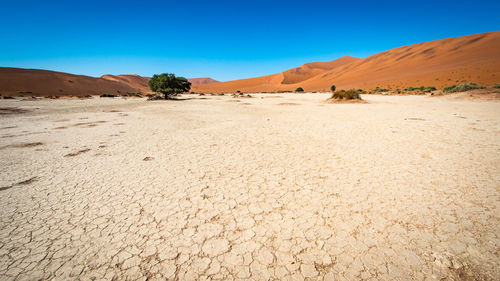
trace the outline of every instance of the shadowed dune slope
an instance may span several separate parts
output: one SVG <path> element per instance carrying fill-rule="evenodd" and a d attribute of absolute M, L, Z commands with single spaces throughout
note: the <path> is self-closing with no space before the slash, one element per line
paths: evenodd
<path fill-rule="evenodd" d="M 136 89 L 141 92 L 146 93 L 150 92 L 149 88 L 148 83 L 150 79 L 149 77 L 145 77 L 134 74 L 131 74 L 127 75 L 104 75 L 100 77 L 108 80 L 120 82 L 120 83 L 128 85 Z"/>
<path fill-rule="evenodd" d="M 350 88 L 355 87 L 369 89 L 379 86 L 381 87 L 400 88 L 411 86 L 431 85 L 440 88 L 463 82 L 475 82 L 480 84 L 489 85 L 500 83 L 500 31 L 492 32 L 426 42 L 392 49 L 363 59 L 354 60 L 344 64 L 337 65 L 322 72 L 318 70 L 325 64 L 317 63 L 309 64 L 277 74 L 261 77 L 195 86 L 196 91 L 227 92 L 239 90 L 244 91 L 262 91 L 293 90 L 298 87 L 302 87 L 307 91 L 327 91 L 333 83 L 339 88 Z M 311 66 L 315 69 L 306 71 Z M 316 74 L 310 77 L 311 73 Z M 308 73 L 303 75 L 299 73 Z"/>
<path fill-rule="evenodd" d="M 97 95 L 105 93 L 116 94 L 135 93 L 141 91 L 145 93 L 144 82 L 147 88 L 147 78 L 134 75 L 117 75 L 119 76 L 106 75 L 100 78 L 81 75 L 76 75 L 65 73 L 52 71 L 32 69 L 8 68 L 0 67 L 0 94 L 7 96 L 25 95 L 26 96 L 74 96 Z"/>

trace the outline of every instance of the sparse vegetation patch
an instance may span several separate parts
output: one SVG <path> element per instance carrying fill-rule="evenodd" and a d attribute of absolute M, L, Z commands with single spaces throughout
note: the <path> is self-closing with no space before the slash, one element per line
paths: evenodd
<path fill-rule="evenodd" d="M 389 89 L 381 88 L 377 86 L 375 89 L 370 90 L 370 93 L 378 93 L 383 92 L 387 92 L 391 91 Z"/>
<path fill-rule="evenodd" d="M 350 89 L 348 90 L 343 90 L 335 91 L 332 95 L 327 101 L 327 102 L 332 103 L 353 102 L 364 102 L 359 94 L 364 93 L 359 91 L 359 89 Z"/>
<path fill-rule="evenodd" d="M 416 88 L 414 87 L 409 87 L 403 90 L 411 92 L 414 91 L 420 91 L 426 93 L 431 92 L 436 90 L 436 87 L 432 86 L 421 86 Z"/>
<path fill-rule="evenodd" d="M 177 77 L 173 74 L 169 73 L 164 73 L 162 74 L 155 74 L 148 82 L 150 89 L 154 92 L 163 94 L 165 99 L 171 99 L 175 95 L 187 92 L 191 89 L 191 83 L 186 78 L 182 77 Z"/>
<path fill-rule="evenodd" d="M 336 99 L 344 99 L 348 100 L 357 99 L 361 99 L 360 92 L 357 91 L 359 90 L 353 89 L 348 89 L 350 90 L 345 90 L 335 91 L 332 96 L 331 98 Z"/>
<path fill-rule="evenodd" d="M 475 83 L 468 83 L 470 84 L 465 84 L 453 85 L 449 87 L 444 88 L 443 92 L 445 93 L 449 93 L 462 92 L 468 91 L 476 89 L 482 89 L 486 88 L 484 86 L 480 86 Z"/>

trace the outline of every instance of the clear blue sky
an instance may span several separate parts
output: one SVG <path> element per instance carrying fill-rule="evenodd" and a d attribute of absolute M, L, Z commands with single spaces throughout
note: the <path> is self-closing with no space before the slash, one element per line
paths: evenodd
<path fill-rule="evenodd" d="M 500 1 L 296 1 L 292 0 L 284 1 L 237 1 L 144 1 L 46 0 L 42 1 L 0 0 L 0 66 L 46 69 L 95 76 L 106 74 L 120 74 L 135 73 L 149 76 L 155 73 L 170 72 L 187 77 L 211 77 L 222 81 L 271 74 L 312 61 L 328 61 L 346 55 L 364 57 L 399 46 L 450 37 L 500 30 Z"/>

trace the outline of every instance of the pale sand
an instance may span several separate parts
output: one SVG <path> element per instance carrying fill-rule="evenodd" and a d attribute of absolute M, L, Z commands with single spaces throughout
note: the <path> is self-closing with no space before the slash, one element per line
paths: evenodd
<path fill-rule="evenodd" d="M 0 107 L 18 107 L 29 111 L 2 109 L 0 117 L 0 280 L 70 279 L 161 280 L 167 278 L 183 280 L 232 279 L 327 280 L 433 280 L 500 279 L 500 102 L 459 101 L 421 96 L 365 96 L 369 104 L 325 104 L 326 94 L 280 94 L 281 98 L 259 95 L 240 103 L 228 102 L 233 97 L 207 96 L 181 101 L 146 101 L 142 99 L 97 99 L 86 100 L 0 101 Z"/>

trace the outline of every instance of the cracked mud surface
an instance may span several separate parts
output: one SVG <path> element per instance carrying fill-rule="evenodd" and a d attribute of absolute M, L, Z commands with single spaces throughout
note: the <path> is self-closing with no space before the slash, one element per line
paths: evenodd
<path fill-rule="evenodd" d="M 235 99 L 219 96 L 181 101 L 103 100 L 0 101 L 1 108 L 22 107 L 27 111 L 2 116 L 0 120 L 0 187 L 10 187 L 0 191 L 0 280 L 72 279 L 91 280 L 419 280 L 500 280 L 500 102 L 457 102 L 419 96 L 393 97 L 367 96 L 368 104 L 322 104 L 328 95 L 313 94 L 303 95 L 281 95 L 282 99 L 263 98 L 245 99 L 251 106 L 244 107 L 226 101 Z M 295 106 L 276 106 L 283 102 L 299 104 Z M 38 146 L 18 146 L 30 143 L 44 143 Z"/>

